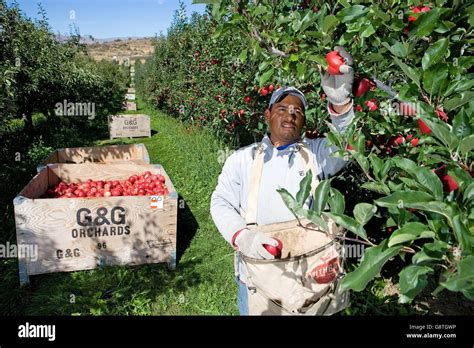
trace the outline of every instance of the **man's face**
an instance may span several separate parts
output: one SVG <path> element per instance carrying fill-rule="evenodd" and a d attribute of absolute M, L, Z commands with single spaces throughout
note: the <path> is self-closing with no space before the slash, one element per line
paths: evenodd
<path fill-rule="evenodd" d="M 272 106 L 271 110 L 267 109 L 265 112 L 265 117 L 270 126 L 271 138 L 272 141 L 275 146 L 281 146 L 296 141 L 300 136 L 303 126 L 304 128 L 305 122 L 304 107 L 301 101 L 298 97 L 291 95 L 286 95 L 284 99 Z"/>

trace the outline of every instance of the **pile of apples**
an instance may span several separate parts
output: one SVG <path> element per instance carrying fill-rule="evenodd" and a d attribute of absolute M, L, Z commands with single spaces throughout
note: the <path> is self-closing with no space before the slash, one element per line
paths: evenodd
<path fill-rule="evenodd" d="M 99 197 L 122 196 L 139 196 L 162 195 L 167 195 L 169 191 L 165 184 L 165 177 L 160 174 L 152 174 L 150 170 L 138 175 L 133 175 L 125 180 L 110 180 L 106 181 L 102 180 L 95 181 L 89 178 L 86 182 L 72 183 L 67 183 L 62 181 L 54 187 L 47 190 L 47 191 L 41 198 L 88 198 Z"/>

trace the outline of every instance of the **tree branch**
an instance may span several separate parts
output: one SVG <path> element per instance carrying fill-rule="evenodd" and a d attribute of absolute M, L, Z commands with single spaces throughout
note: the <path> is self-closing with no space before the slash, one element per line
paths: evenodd
<path fill-rule="evenodd" d="M 272 45 L 266 42 L 261 36 L 259 32 L 255 26 L 252 22 L 249 15 L 248 14 L 242 7 L 241 9 L 242 13 L 244 16 L 248 21 L 251 27 L 251 32 L 253 36 L 258 42 L 260 46 L 264 48 L 271 54 L 273 54 L 284 58 L 288 58 L 290 55 L 287 53 L 280 50 L 276 48 Z"/>

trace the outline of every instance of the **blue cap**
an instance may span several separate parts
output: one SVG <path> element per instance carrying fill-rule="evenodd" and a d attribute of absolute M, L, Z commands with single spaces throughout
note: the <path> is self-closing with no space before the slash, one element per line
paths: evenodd
<path fill-rule="evenodd" d="M 298 97 L 301 101 L 305 109 L 307 109 L 308 105 L 304 95 L 301 91 L 293 87 L 289 86 L 285 86 L 276 90 L 272 95 L 268 106 L 270 109 L 272 105 L 279 102 L 280 101 L 287 95 L 292 95 Z"/>

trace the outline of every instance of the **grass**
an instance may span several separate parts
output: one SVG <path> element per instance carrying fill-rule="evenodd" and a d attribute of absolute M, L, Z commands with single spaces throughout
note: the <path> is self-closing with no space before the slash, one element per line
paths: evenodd
<path fill-rule="evenodd" d="M 18 288 L 17 264 L 16 259 L 2 260 L 0 268 L 3 285 L 0 290 L 0 314 L 48 315 L 201 315 L 238 314 L 236 304 L 236 287 L 233 277 L 233 253 L 215 228 L 209 213 L 209 200 L 221 169 L 218 159 L 219 151 L 223 146 L 216 139 L 206 132 L 186 128 L 178 121 L 159 112 L 145 109 L 138 112 L 152 115 L 152 129 L 157 132 L 151 137 L 121 140 L 96 140 L 94 144 L 145 143 L 149 151 L 151 162 L 163 165 L 170 176 L 180 196 L 178 250 L 179 263 L 176 271 L 170 271 L 165 264 L 157 264 L 129 267 L 108 267 L 96 270 L 33 276 L 31 286 L 24 288 Z"/>
<path fill-rule="evenodd" d="M 210 197 L 222 167 L 218 162 L 220 152 L 225 146 L 206 130 L 187 127 L 176 119 L 144 106 L 144 108 L 132 113 L 143 113 L 151 116 L 153 133 L 152 138 L 121 139 L 109 140 L 103 135 L 97 139 L 98 133 L 84 140 L 83 145 L 97 145 L 131 143 L 145 143 L 152 163 L 163 165 L 179 193 L 178 238 L 178 268 L 174 271 L 168 270 L 166 264 L 155 264 L 130 267 L 107 267 L 95 270 L 32 276 L 30 286 L 19 289 L 18 280 L 17 259 L 0 259 L 0 268 L 2 283 L 0 290 L 0 313 L 8 315 L 237 315 L 236 296 L 237 289 L 233 277 L 233 252 L 218 232 L 209 214 Z M 408 305 L 400 306 L 395 297 L 385 296 L 383 292 L 385 281 L 379 278 L 369 284 L 364 292 L 352 294 L 352 305 L 340 315 L 400 314 L 412 314 L 413 310 Z M 9 210 L 9 221 L 3 225 L 8 231 L 2 235 L 14 241 L 14 227 L 11 210 Z M 143 104 L 138 100 L 138 106 Z"/>

